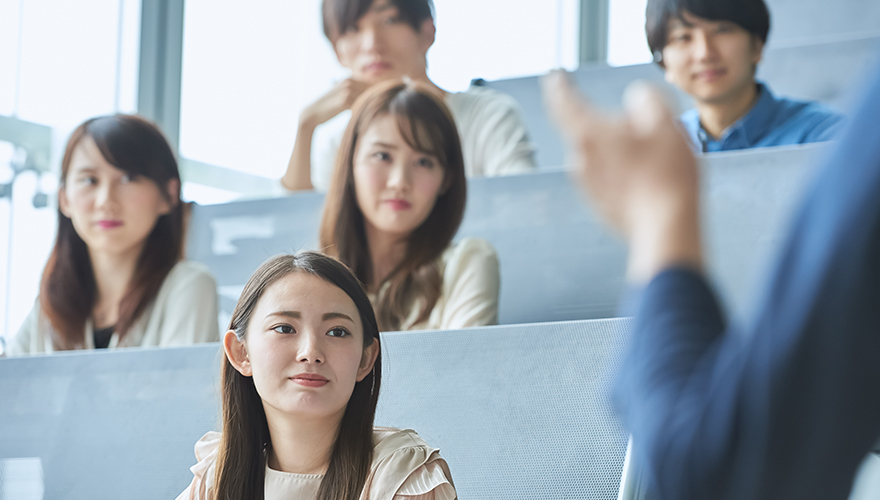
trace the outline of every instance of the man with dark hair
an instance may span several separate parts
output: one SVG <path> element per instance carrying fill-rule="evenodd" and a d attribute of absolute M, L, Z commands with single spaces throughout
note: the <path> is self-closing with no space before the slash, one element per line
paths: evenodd
<path fill-rule="evenodd" d="M 293 152 L 281 183 L 287 190 L 326 190 L 329 184 L 342 135 L 349 121 L 351 106 L 360 94 L 372 84 L 393 79 L 407 78 L 425 85 L 443 99 L 454 118 L 461 137 L 466 174 L 470 176 L 497 176 L 524 172 L 534 169 L 534 148 L 529 139 L 516 103 L 511 97 L 487 88 L 473 87 L 463 93 L 449 93 L 437 87 L 427 76 L 427 53 L 435 39 L 432 0 L 323 0 L 324 32 L 333 47 L 339 63 L 351 72 L 351 76 L 330 90 L 301 113 Z"/>
<path fill-rule="evenodd" d="M 770 15 L 763 0 L 648 0 L 646 30 L 649 46 L 657 63 L 664 69 L 667 80 L 694 98 L 697 108 L 685 112 L 681 118 L 694 146 L 702 152 L 707 152 L 808 143 L 831 140 L 842 121 L 842 116 L 820 104 L 774 97 L 766 85 L 755 80 L 757 66 L 761 59 L 770 29 Z"/>

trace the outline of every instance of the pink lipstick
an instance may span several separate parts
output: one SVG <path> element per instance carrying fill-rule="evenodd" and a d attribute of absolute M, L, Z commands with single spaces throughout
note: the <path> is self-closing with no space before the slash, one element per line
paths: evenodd
<path fill-rule="evenodd" d="M 303 373 L 294 376 L 290 378 L 293 382 L 306 387 L 321 387 L 329 383 L 329 380 L 317 374 Z"/>
<path fill-rule="evenodd" d="M 122 226 L 123 222 L 120 220 L 101 220 L 96 224 L 102 229 L 114 229 Z"/>
<path fill-rule="evenodd" d="M 389 205 L 392 210 L 398 211 L 407 210 L 411 208 L 411 203 L 405 200 L 399 199 L 391 199 L 384 202 Z"/>

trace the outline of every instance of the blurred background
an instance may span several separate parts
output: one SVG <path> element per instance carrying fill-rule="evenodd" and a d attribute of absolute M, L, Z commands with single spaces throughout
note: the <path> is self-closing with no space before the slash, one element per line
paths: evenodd
<path fill-rule="evenodd" d="M 0 0 L 0 334 L 9 335 L 18 329 L 37 295 L 40 275 L 54 239 L 59 164 L 68 135 L 83 119 L 113 113 L 139 113 L 157 122 L 179 151 L 185 199 L 201 204 L 224 203 L 238 198 L 267 195 L 285 167 L 294 141 L 299 111 L 346 74 L 338 65 L 321 27 L 320 0 L 64 0 Z M 645 0 L 435 0 L 437 39 L 429 54 L 429 77 L 446 91 L 464 91 L 473 79 L 497 80 L 540 74 L 557 67 L 575 69 L 584 63 L 635 64 L 651 61 L 643 33 Z"/>

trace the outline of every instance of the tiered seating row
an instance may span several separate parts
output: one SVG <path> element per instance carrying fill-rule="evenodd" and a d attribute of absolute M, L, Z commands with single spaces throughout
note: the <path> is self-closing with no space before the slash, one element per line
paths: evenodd
<path fill-rule="evenodd" d="M 617 497 L 627 436 L 613 415 L 607 394 L 610 378 L 623 350 L 629 323 L 625 319 L 439 331 L 383 334 L 384 378 L 376 425 L 414 428 L 448 459 L 460 498 L 488 499 L 560 499 L 612 500 Z M 32 471 L 17 477 L 20 488 L 43 489 L 45 499 L 92 500 L 97 490 L 103 498 L 174 498 L 192 479 L 189 467 L 194 464 L 193 445 L 204 432 L 215 429 L 219 422 L 218 376 L 222 358 L 219 343 L 192 347 L 81 353 L 4 360 L 0 366 L 0 412 L 0 485 L 5 464 Z"/>
<path fill-rule="evenodd" d="M 625 290 L 625 247 L 584 204 L 582 195 L 564 171 L 469 181 L 467 214 L 457 237 L 484 237 L 497 249 L 501 263 L 502 288 L 499 313 L 502 324 L 606 318 L 618 315 L 619 301 Z M 763 263 L 780 239 L 788 214 L 810 172 L 815 159 L 827 146 L 807 146 L 728 153 L 704 158 L 705 221 L 710 268 L 723 294 L 737 312 L 745 308 Z M 243 285 L 255 268 L 266 258 L 277 253 L 316 249 L 323 196 L 313 193 L 274 199 L 242 202 L 195 208 L 191 222 L 188 257 L 208 265 L 219 281 L 222 311 L 230 315 Z"/>
<path fill-rule="evenodd" d="M 847 108 L 857 89 L 854 83 L 859 81 L 866 67 L 872 67 L 880 44 L 880 36 L 870 36 L 834 42 L 770 49 L 765 52 L 763 61 L 759 66 L 758 79 L 768 83 L 775 95 L 808 100 L 816 100 L 842 110 Z M 581 91 L 601 108 L 619 109 L 624 89 L 634 80 L 646 80 L 667 88 L 681 111 L 693 107 L 692 98 L 664 81 L 663 72 L 655 63 L 616 68 L 600 65 L 579 68 L 573 75 Z M 537 162 L 540 168 L 556 168 L 565 161 L 565 149 L 561 137 L 548 119 L 540 93 L 539 77 L 526 77 L 487 83 L 490 87 L 509 94 L 518 101 L 532 139 L 537 145 Z"/>

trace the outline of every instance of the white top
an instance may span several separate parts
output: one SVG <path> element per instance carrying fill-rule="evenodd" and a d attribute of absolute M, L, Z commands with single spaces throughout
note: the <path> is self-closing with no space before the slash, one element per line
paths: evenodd
<path fill-rule="evenodd" d="M 440 258 L 440 270 L 443 280 L 441 295 L 434 307 L 427 321 L 415 325 L 421 304 L 416 302 L 409 316 L 402 324 L 400 330 L 441 330 L 458 329 L 468 327 L 494 325 L 498 323 L 498 308 L 500 288 L 500 273 L 497 253 L 490 243 L 482 239 L 466 238 L 446 250 Z M 370 301 L 375 305 L 377 301 L 376 294 L 369 294 Z M 388 286 L 387 282 L 379 292 L 384 293 Z"/>
<path fill-rule="evenodd" d="M 471 86 L 466 92 L 447 94 L 445 101 L 455 121 L 460 135 L 466 176 L 471 177 L 508 175 L 528 172 L 535 169 L 534 153 L 535 147 L 530 141 L 516 101 L 510 96 L 488 88 Z M 345 111 L 315 129 L 312 140 L 311 157 L 311 181 L 317 191 L 326 192 L 329 187 L 338 150 L 351 117 L 351 111 Z"/>
<path fill-rule="evenodd" d="M 122 339 L 116 332 L 112 335 L 108 348 L 135 347 L 167 347 L 219 341 L 218 312 L 218 302 L 216 281 L 204 265 L 189 261 L 181 261 L 171 269 L 163 282 L 155 299 L 144 311 Z M 53 352 L 59 349 L 53 344 L 51 325 L 47 317 L 41 313 L 40 303 L 38 298 L 34 307 L 17 333 L 9 341 L 6 354 L 12 356 Z M 90 320 L 86 323 L 85 334 L 86 349 L 94 349 L 93 325 Z"/>
<path fill-rule="evenodd" d="M 363 490 L 360 496 L 360 500 L 454 500 L 456 496 L 449 467 L 439 454 L 439 450 L 432 448 L 414 431 L 374 427 L 373 462 Z M 195 452 L 198 463 L 190 469 L 195 477 L 189 487 L 178 496 L 176 500 L 208 500 L 212 497 L 221 433 L 209 432 L 195 445 Z M 264 500 L 315 499 L 324 476 L 280 472 L 272 469 L 265 467 Z"/>

